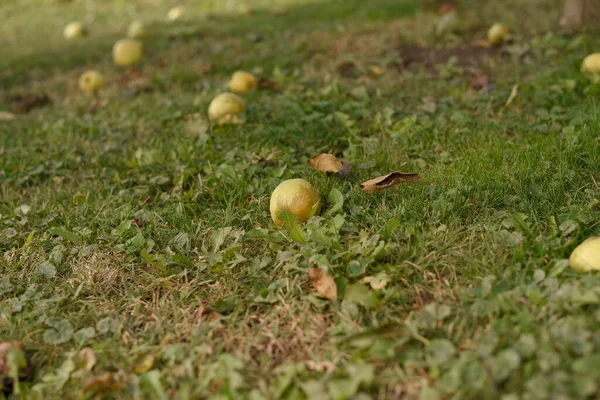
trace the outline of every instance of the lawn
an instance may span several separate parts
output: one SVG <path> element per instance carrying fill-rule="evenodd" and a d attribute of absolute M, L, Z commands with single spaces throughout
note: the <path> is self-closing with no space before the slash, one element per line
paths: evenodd
<path fill-rule="evenodd" d="M 0 309 L 0 341 L 21 341 L 33 365 L 32 380 L 19 384 L 8 398 L 43 399 L 441 399 L 600 399 L 600 274 L 573 272 L 566 259 L 582 240 L 600 234 L 600 84 L 593 84 L 580 73 L 581 59 L 600 48 L 600 30 L 569 34 L 558 30 L 561 0 L 457 1 L 463 24 L 454 32 L 437 35 L 434 28 L 439 15 L 413 0 L 201 0 L 184 2 L 187 12 L 182 20 L 167 22 L 166 13 L 175 3 L 156 0 L 3 0 L 0 5 L 0 112 Z M 322 212 L 305 223 L 275 227 L 269 213 L 269 195 L 282 180 L 304 177 L 322 194 Z M 228 79 L 235 70 L 251 71 L 263 80 L 263 89 L 247 94 L 247 123 L 239 126 L 209 126 L 205 114 L 211 99 L 226 89 Z M 112 64 L 111 48 L 135 18 L 146 22 L 145 59 L 132 70 Z M 308 159 L 327 152 L 350 163 L 352 172 L 344 179 L 311 169 Z M 422 180 L 364 193 L 359 183 L 394 171 L 419 174 Z M 307 276 L 310 268 L 321 268 L 336 281 L 338 299 L 321 299 Z M 512 41 L 497 50 L 472 43 L 485 38 L 488 27 L 499 20 L 511 29 Z M 107 88 L 95 96 L 79 92 L 78 75 L 89 69 L 100 70 L 107 78 Z M 90 35 L 70 42 L 62 37 L 63 26 L 76 19 L 86 23 Z"/>

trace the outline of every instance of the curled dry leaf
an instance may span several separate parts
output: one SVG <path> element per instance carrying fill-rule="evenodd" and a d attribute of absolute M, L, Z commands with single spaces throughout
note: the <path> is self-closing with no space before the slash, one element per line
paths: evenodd
<path fill-rule="evenodd" d="M 118 372 L 113 373 L 109 372 L 103 372 L 103 373 L 90 377 L 84 386 L 84 390 L 95 395 L 99 395 L 103 394 L 112 393 L 119 391 L 123 386 L 123 379 L 120 373 Z"/>
<path fill-rule="evenodd" d="M 309 165 L 313 168 L 319 171 L 326 173 L 333 173 L 338 175 L 339 177 L 344 178 L 349 174 L 350 170 L 350 165 L 348 162 L 339 160 L 338 158 L 330 154 L 321 154 L 314 157 L 309 160 Z"/>
<path fill-rule="evenodd" d="M 317 292 L 318 296 L 329 300 L 333 300 L 337 299 L 337 286 L 333 277 L 329 276 L 325 270 L 316 268 L 310 268 L 308 271 L 308 278 L 312 283 Z"/>
<path fill-rule="evenodd" d="M 0 121 L 10 121 L 15 119 L 15 114 L 5 111 L 0 111 Z"/>
<path fill-rule="evenodd" d="M 360 184 L 364 191 L 373 191 L 378 190 L 385 189 L 398 184 L 402 182 L 407 182 L 411 183 L 416 182 L 420 180 L 419 174 L 413 173 L 406 173 L 394 172 L 384 176 L 378 177 L 364 182 Z"/>

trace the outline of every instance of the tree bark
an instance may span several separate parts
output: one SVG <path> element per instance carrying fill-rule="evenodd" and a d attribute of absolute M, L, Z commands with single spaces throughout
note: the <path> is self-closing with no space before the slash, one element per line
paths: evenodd
<path fill-rule="evenodd" d="M 568 29 L 577 29 L 589 26 L 600 26 L 600 0 L 565 0 L 565 4 L 562 19 L 561 17 L 560 25 Z"/>

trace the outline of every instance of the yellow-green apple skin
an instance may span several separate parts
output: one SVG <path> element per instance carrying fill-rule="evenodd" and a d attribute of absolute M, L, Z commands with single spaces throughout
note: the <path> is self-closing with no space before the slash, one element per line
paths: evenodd
<path fill-rule="evenodd" d="M 65 39 L 70 40 L 80 38 L 86 35 L 86 30 L 84 26 L 81 22 L 72 22 L 65 26 L 64 30 L 63 31 L 63 35 Z"/>
<path fill-rule="evenodd" d="M 129 25 L 127 35 L 129 38 L 136 39 L 144 37 L 146 34 L 146 28 L 143 22 L 139 21 L 134 21 Z"/>
<path fill-rule="evenodd" d="M 252 91 L 258 88 L 258 79 L 251 73 L 243 71 L 236 71 L 232 76 L 228 86 L 229 90 L 236 93 L 244 94 Z"/>
<path fill-rule="evenodd" d="M 490 45 L 495 46 L 500 46 L 505 42 L 506 36 L 510 33 L 507 27 L 500 23 L 495 23 L 488 31 L 488 41 Z"/>
<path fill-rule="evenodd" d="M 590 237 L 574 249 L 569 258 L 569 264 L 571 268 L 579 272 L 600 271 L 600 237 Z"/>
<path fill-rule="evenodd" d="M 179 19 L 183 16 L 184 12 L 184 8 L 181 6 L 177 6 L 170 9 L 167 14 L 167 19 L 171 21 L 175 21 Z"/>
<path fill-rule="evenodd" d="M 281 212 L 286 211 L 295 215 L 299 221 L 305 221 L 309 219 L 314 207 L 316 215 L 320 212 L 321 198 L 319 193 L 306 179 L 297 178 L 284 181 L 277 186 L 271 195 L 270 204 L 270 212 L 273 222 L 278 225 L 282 226 L 284 222 L 280 217 Z"/>
<path fill-rule="evenodd" d="M 78 82 L 81 90 L 86 93 L 95 93 L 103 89 L 106 85 L 106 81 L 103 75 L 99 71 L 93 70 L 88 70 L 83 73 L 80 77 Z"/>
<path fill-rule="evenodd" d="M 245 113 L 246 109 L 246 103 L 241 97 L 235 94 L 226 92 L 218 95 L 211 102 L 208 109 L 208 116 L 210 121 L 219 125 L 228 124 L 242 124 L 246 121 L 239 115 Z"/>
<path fill-rule="evenodd" d="M 121 39 L 114 44 L 113 51 L 113 59 L 116 64 L 120 66 L 131 66 L 137 63 L 142 59 L 143 55 L 143 46 L 141 42 L 137 40 L 133 39 Z"/>

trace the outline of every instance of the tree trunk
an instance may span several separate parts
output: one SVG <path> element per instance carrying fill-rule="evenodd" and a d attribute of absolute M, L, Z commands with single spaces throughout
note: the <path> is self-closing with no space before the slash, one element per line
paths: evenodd
<path fill-rule="evenodd" d="M 600 0 L 565 0 L 563 15 L 560 22 L 560 25 L 568 29 L 576 29 L 588 26 L 600 26 Z"/>

